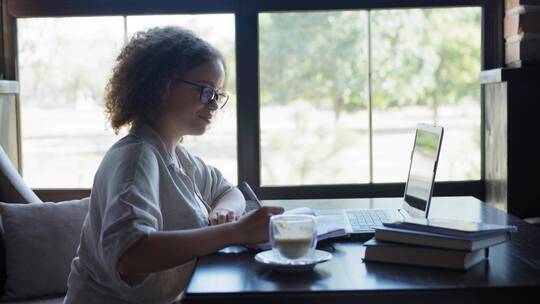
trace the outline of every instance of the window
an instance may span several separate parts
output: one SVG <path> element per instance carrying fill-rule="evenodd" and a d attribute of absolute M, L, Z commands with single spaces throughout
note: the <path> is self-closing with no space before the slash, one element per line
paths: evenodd
<path fill-rule="evenodd" d="M 211 42 L 224 53 L 229 67 L 228 90 L 232 93 L 228 106 L 218 116 L 210 131 L 202 138 L 187 137 L 184 142 L 193 152 L 202 156 L 207 162 L 219 168 L 228 179 L 235 181 L 237 177 L 236 152 L 236 114 L 234 50 L 234 15 L 186 15 L 107 17 L 39 18 L 18 19 L 19 76 L 21 87 L 21 119 L 24 179 L 34 188 L 90 188 L 97 168 L 106 151 L 113 143 L 126 134 L 126 130 L 116 136 L 109 127 L 103 111 L 102 100 L 103 91 L 113 66 L 115 57 L 119 52 L 125 40 L 138 30 L 161 25 L 178 25 L 188 27 Z"/>
<path fill-rule="evenodd" d="M 261 128 L 261 185 L 275 186 L 284 185 L 350 184 L 392 182 L 405 182 L 416 123 L 420 122 L 443 125 L 446 131 L 438 170 L 437 181 L 480 180 L 480 68 L 481 8 L 445 8 L 441 9 L 410 9 L 332 12 L 264 13 L 259 16 Z"/>
<path fill-rule="evenodd" d="M 267 1 L 207 0 L 180 2 L 157 0 L 129 6 L 101 2 L 91 6 L 76 4 L 63 7 L 60 0 L 54 5 L 31 0 L 23 2 L 7 1 L 6 33 L 18 36 L 4 41 L 18 41 L 18 76 L 21 86 L 22 150 L 24 178 L 35 188 L 89 187 L 103 153 L 119 138 L 109 130 L 101 108 L 102 91 L 116 55 L 127 38 L 138 29 L 169 24 L 185 25 L 217 46 L 228 60 L 230 102 L 206 136 L 185 139 L 184 144 L 209 163 L 218 167 L 232 182 L 247 180 L 262 198 L 300 198 L 398 196 L 402 194 L 407 172 L 415 125 L 419 122 L 443 125 L 445 132 L 435 190 L 435 195 L 474 195 L 483 199 L 485 183 L 483 172 L 483 106 L 479 80 L 479 70 L 501 67 L 503 42 L 500 30 L 502 7 L 491 1 L 432 1 L 389 0 L 382 3 L 375 1 Z M 15 57 L 8 53 L 5 70 L 14 76 Z M 14 30 L 8 18 L 16 21 Z"/>
<path fill-rule="evenodd" d="M 437 173 L 437 181 L 478 180 L 481 176 L 481 132 L 480 125 L 481 117 L 480 88 L 481 8 L 446 8 L 434 9 L 375 10 L 371 13 L 372 85 L 373 133 L 373 182 L 404 182 L 407 172 L 416 122 L 444 125 L 445 129 Z"/>
<path fill-rule="evenodd" d="M 368 98 L 368 62 L 367 11 L 346 11 L 341 12 L 287 13 L 263 13 L 259 18 L 261 121 L 261 185 L 291 185 L 345 183 L 369 183 Z"/>
<path fill-rule="evenodd" d="M 105 151 L 118 139 L 107 126 L 101 103 L 102 94 L 115 57 L 124 41 L 123 24 L 123 17 L 72 17 L 68 18 L 35 18 L 18 20 L 18 43 L 21 116 L 23 175 L 26 182 L 33 188 L 76 188 L 91 187 L 94 174 Z"/>

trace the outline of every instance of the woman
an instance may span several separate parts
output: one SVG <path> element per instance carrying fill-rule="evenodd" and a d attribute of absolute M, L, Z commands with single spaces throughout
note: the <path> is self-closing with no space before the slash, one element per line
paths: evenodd
<path fill-rule="evenodd" d="M 222 90 L 226 77 L 226 68 L 223 56 L 214 48 L 188 31 L 177 27 L 164 27 L 136 33 L 121 52 L 106 89 L 105 106 L 111 125 L 116 133 L 121 127 L 131 126 L 129 134 L 113 145 L 106 154 L 95 176 L 88 213 L 83 226 L 79 251 L 72 263 L 65 303 L 172 303 L 179 299 L 193 269 L 195 258 L 230 245 L 260 242 L 267 239 L 269 216 L 284 212 L 281 207 L 264 207 L 241 217 L 246 202 L 240 191 L 228 182 L 217 169 L 209 166 L 178 144 L 184 135 L 200 135 L 204 133 L 218 109 L 224 106 L 228 97 Z"/>

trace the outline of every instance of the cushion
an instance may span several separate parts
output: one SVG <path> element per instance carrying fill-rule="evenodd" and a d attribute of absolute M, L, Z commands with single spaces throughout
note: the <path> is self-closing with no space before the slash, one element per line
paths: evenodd
<path fill-rule="evenodd" d="M 6 302 L 2 302 L 0 303 L 7 304 L 63 304 L 64 296 L 64 295 L 60 296 L 44 297 L 43 298 L 27 300 L 19 300 Z"/>
<path fill-rule="evenodd" d="M 71 261 L 75 255 L 79 243 L 82 224 L 88 210 L 89 198 L 79 200 L 67 201 L 56 203 L 11 204 L 0 203 L 0 214 L 2 218 L 6 259 L 6 280 L 3 300 L 21 299 L 65 293 L 67 289 L 67 278 L 69 274 Z"/>
<path fill-rule="evenodd" d="M 6 276 L 5 267 L 5 252 L 3 232 L 3 227 L 1 217 L 0 215 L 0 296 L 4 294 L 4 288 Z"/>
<path fill-rule="evenodd" d="M 0 201 L 16 203 L 43 203 L 25 183 L 13 165 L 7 154 L 6 154 L 3 149 L 0 145 Z M 0 295 L 2 295 L 5 281 L 5 250 L 3 244 L 3 232 L 1 228 L 1 217 L 0 220 Z"/>

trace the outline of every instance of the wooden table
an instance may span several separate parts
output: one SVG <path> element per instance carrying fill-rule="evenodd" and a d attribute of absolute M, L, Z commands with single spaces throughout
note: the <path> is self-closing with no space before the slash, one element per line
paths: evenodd
<path fill-rule="evenodd" d="M 182 303 L 337 303 L 386 303 L 390 302 L 411 303 L 476 303 L 509 301 L 513 303 L 530 292 L 529 303 L 539 303 L 540 293 L 540 229 L 472 197 L 438 197 L 433 199 L 430 217 L 451 218 L 515 225 L 519 228 L 512 241 L 491 248 L 489 260 L 473 267 L 466 272 L 422 267 L 363 262 L 364 248 L 360 241 L 341 241 L 334 243 L 333 259 L 315 267 L 314 271 L 305 273 L 279 273 L 254 262 L 254 253 L 239 247 L 231 247 L 217 253 L 200 258 L 188 286 Z M 315 209 L 340 208 L 375 208 L 400 207 L 401 198 L 378 198 L 371 199 L 307 200 L 265 201 L 264 204 L 281 205 L 288 209 L 300 206 L 309 206 Z"/>

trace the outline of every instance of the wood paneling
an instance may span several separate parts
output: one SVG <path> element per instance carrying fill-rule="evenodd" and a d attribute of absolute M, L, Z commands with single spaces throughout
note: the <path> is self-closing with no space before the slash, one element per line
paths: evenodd
<path fill-rule="evenodd" d="M 259 72 L 258 68 L 259 64 L 258 44 L 258 15 L 255 13 L 243 13 L 236 15 L 235 19 L 236 55 L 237 60 L 236 64 L 237 86 L 237 143 L 238 182 L 246 181 L 253 187 L 255 192 L 259 193 L 258 188 L 260 184 L 260 149 L 259 136 L 260 132 L 259 113 Z"/>
<path fill-rule="evenodd" d="M 260 197 L 264 199 L 290 199 L 313 198 L 344 198 L 367 197 L 378 197 L 403 196 L 404 193 L 405 183 L 377 183 L 375 184 L 359 184 L 337 185 L 290 186 L 268 187 L 262 187 L 259 189 Z M 447 195 L 470 195 L 482 199 L 485 197 L 485 190 L 484 181 L 479 180 L 477 181 L 436 182 L 434 188 L 434 195 L 440 196 Z"/>
<path fill-rule="evenodd" d="M 17 120 L 17 96 L 19 92 L 18 82 L 13 81 L 0 80 L 0 144 L 12 162 L 14 167 L 20 172 L 21 171 L 20 160 L 18 150 L 20 137 Z"/>
<path fill-rule="evenodd" d="M 150 1 L 146 0 L 116 0 L 112 1 L 108 0 L 80 0 L 76 1 L 70 0 L 6 0 L 9 14 L 15 17 L 51 17 L 74 16 L 95 16 L 118 15 L 166 14 L 189 13 L 214 13 L 233 12 L 238 6 L 238 0 L 154 0 Z"/>
<path fill-rule="evenodd" d="M 484 87 L 486 124 L 485 132 L 486 144 L 485 153 L 486 201 L 505 204 L 509 213 L 523 218 L 540 216 L 540 188 L 538 184 L 538 172 L 540 172 L 540 159 L 535 148 L 540 129 L 538 122 L 540 115 L 540 92 L 539 88 L 540 80 L 540 67 L 525 67 L 527 68 L 499 69 L 482 72 L 482 82 Z"/>
<path fill-rule="evenodd" d="M 490 104 L 485 109 L 485 128 L 484 132 L 485 136 L 485 169 L 486 191 L 486 201 L 506 208 L 507 188 L 507 125 L 507 99 L 506 94 L 507 90 L 506 83 L 488 83 L 483 86 L 485 100 Z"/>
<path fill-rule="evenodd" d="M 362 1 L 354 0 L 254 0 L 154 0 L 150 1 L 144 0 L 117 0 L 113 1 L 107 0 L 78 1 L 68 0 L 7 0 L 7 7 L 10 14 L 15 17 L 62 16 L 79 16 L 159 14 L 194 13 L 242 13 L 264 11 L 326 10 L 369 8 L 396 8 L 429 7 L 480 6 L 491 0 L 366 0 Z"/>
<path fill-rule="evenodd" d="M 497 68 L 504 66 L 504 48 L 503 29 L 504 7 L 503 1 L 497 0 L 488 0 L 484 2 L 482 18 L 482 65 L 481 69 L 485 70 Z"/>

